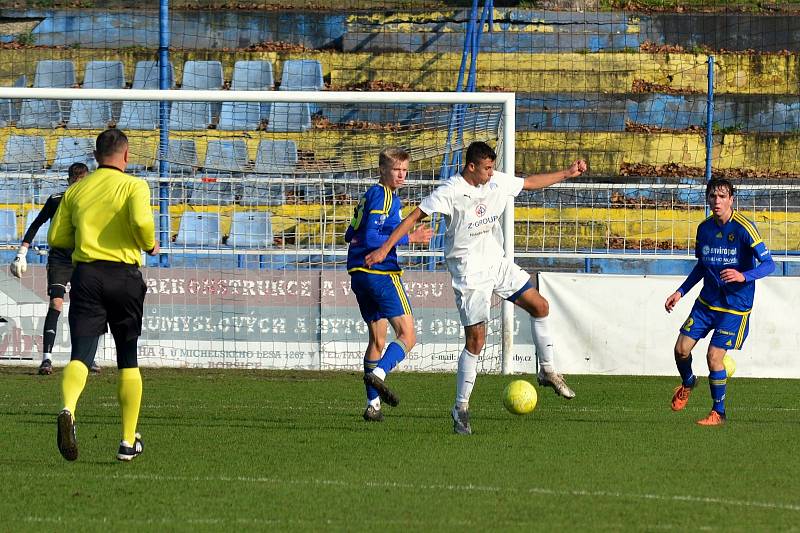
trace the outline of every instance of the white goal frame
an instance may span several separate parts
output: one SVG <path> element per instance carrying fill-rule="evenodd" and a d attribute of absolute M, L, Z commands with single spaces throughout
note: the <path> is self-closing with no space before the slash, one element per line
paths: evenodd
<path fill-rule="evenodd" d="M 224 102 L 346 103 L 381 104 L 416 103 L 425 104 L 487 104 L 502 105 L 502 151 L 498 154 L 503 172 L 514 174 L 515 164 L 515 93 L 505 92 L 372 92 L 338 91 L 258 91 L 99 89 L 0 87 L 0 99 L 82 100 L 133 101 Z M 513 355 L 514 307 L 512 303 L 504 300 L 501 305 L 501 373 L 506 374 L 511 373 L 511 359 Z M 505 255 L 514 260 L 514 198 L 509 196 L 502 221 Z"/>

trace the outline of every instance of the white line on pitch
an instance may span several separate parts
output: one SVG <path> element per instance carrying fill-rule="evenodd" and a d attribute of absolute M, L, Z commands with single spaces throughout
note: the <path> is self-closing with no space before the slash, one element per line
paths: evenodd
<path fill-rule="evenodd" d="M 381 483 L 368 481 L 360 484 L 339 480 L 320 479 L 300 480 L 295 479 L 287 480 L 276 478 L 237 476 L 172 476 L 145 474 L 119 474 L 111 476 L 95 476 L 103 479 L 114 478 L 124 480 L 133 480 L 171 482 L 224 482 L 237 483 L 334 486 L 358 488 L 358 484 L 367 488 L 395 488 L 399 489 L 487 493 L 512 492 L 523 492 L 542 495 L 615 499 L 636 499 L 675 502 L 700 503 L 711 503 L 739 507 L 770 509 L 800 512 L 800 503 L 785 503 L 736 500 L 703 496 L 643 494 L 605 491 L 569 490 L 553 489 L 534 487 L 520 489 L 485 485 L 423 484 L 388 482 Z M 72 477 L 72 474 L 51 473 L 42 473 L 40 477 Z"/>

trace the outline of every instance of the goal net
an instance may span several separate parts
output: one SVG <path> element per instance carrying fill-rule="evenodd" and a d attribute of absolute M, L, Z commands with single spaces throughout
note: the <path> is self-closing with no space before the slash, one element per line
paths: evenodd
<path fill-rule="evenodd" d="M 0 96 L 22 109 L 73 118 L 53 124 L 54 128 L 14 128 L 4 131 L 2 178 L 17 195 L 6 209 L 16 218 L 17 234 L 5 240 L 12 249 L 48 196 L 66 188 L 66 170 L 74 161 L 96 167 L 92 154 L 94 139 L 102 129 L 95 120 L 121 128 L 130 139 L 128 172 L 148 181 L 162 255 L 148 259 L 143 271 L 148 287 L 140 349 L 140 365 L 242 368 L 361 369 L 368 334 L 348 281 L 344 235 L 361 195 L 378 180 L 378 153 L 386 146 L 402 147 L 411 154 L 409 177 L 399 193 L 407 213 L 443 179 L 459 170 L 461 152 L 471 141 L 485 141 L 498 148 L 498 169 L 514 169 L 514 97 L 504 93 L 422 93 L 302 91 L 185 91 L 55 89 L 0 89 Z M 438 237 L 431 245 L 402 247 L 403 278 L 415 315 L 418 343 L 402 365 L 405 370 L 454 370 L 464 340 Z M 8 321 L 3 327 L 4 361 L 39 359 L 42 324 L 47 311 L 45 256 L 31 251 L 28 258 L 30 266 L 22 281 L 5 277 L 0 312 Z M 501 304 L 496 301 L 481 364 L 483 371 L 500 371 L 516 327 L 507 317 L 504 335 Z M 57 364 L 69 360 L 69 330 L 62 319 L 54 356 Z M 97 357 L 114 361 L 113 341 L 107 336 Z M 46 226 L 37 235 L 34 248 L 46 252 Z M 84 116 L 87 127 L 74 118 Z M 441 220 L 433 223 L 441 233 Z"/>

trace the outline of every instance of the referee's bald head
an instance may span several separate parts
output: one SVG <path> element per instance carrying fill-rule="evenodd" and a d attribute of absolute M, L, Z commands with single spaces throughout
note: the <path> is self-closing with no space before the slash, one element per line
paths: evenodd
<path fill-rule="evenodd" d="M 119 129 L 113 128 L 104 131 L 98 136 L 96 140 L 95 157 L 99 163 L 122 156 L 127 151 L 128 145 L 128 140 L 125 134 Z"/>

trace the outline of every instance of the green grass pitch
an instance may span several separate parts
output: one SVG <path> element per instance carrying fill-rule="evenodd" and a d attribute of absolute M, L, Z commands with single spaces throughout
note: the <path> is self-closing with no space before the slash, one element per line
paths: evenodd
<path fill-rule="evenodd" d="M 695 424 L 711 407 L 705 378 L 684 412 L 672 413 L 668 405 L 677 378 L 598 376 L 569 376 L 578 396 L 569 402 L 538 386 L 539 404 L 532 414 L 516 418 L 503 410 L 499 395 L 511 376 L 480 375 L 472 399 L 473 437 L 454 436 L 449 415 L 455 380 L 451 374 L 394 374 L 389 381 L 402 397 L 399 408 L 386 407 L 386 422 L 367 424 L 361 418 L 363 389 L 359 373 L 180 370 L 143 369 L 144 396 L 139 428 L 145 443 L 145 454 L 129 464 L 114 460 L 120 434 L 114 370 L 90 378 L 76 414 L 80 457 L 74 464 L 63 461 L 56 448 L 56 415 L 60 405 L 60 374 L 41 378 L 28 368 L 0 368 L 0 531 L 176 531 L 266 530 L 275 531 L 771 531 L 798 531 L 800 520 L 800 483 L 798 381 L 732 378 L 728 391 L 728 425 L 708 429 Z"/>

